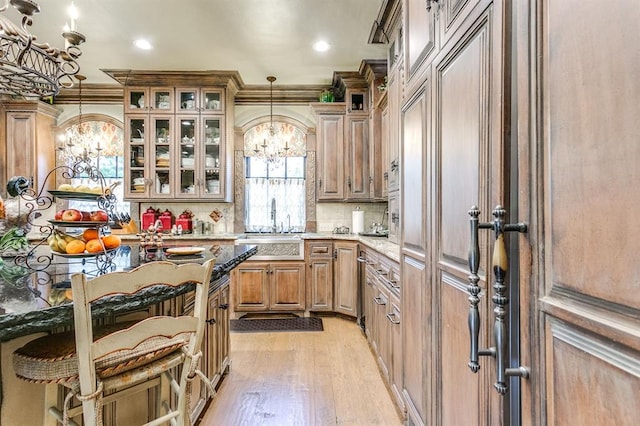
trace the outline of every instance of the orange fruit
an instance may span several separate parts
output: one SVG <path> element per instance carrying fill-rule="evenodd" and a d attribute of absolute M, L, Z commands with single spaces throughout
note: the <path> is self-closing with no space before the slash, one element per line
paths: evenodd
<path fill-rule="evenodd" d="M 79 254 L 84 252 L 85 248 L 85 243 L 82 241 L 78 239 L 70 241 L 69 241 L 66 246 L 66 253 L 69 254 Z"/>
<path fill-rule="evenodd" d="M 103 251 L 104 251 L 103 246 L 100 240 L 98 239 L 91 239 L 93 240 L 89 240 L 86 244 L 86 248 L 87 252 L 92 253 L 99 253 Z"/>
<path fill-rule="evenodd" d="M 121 240 L 119 236 L 115 235 L 108 235 L 101 238 L 106 249 L 113 249 L 119 247 L 121 244 Z"/>
<path fill-rule="evenodd" d="M 90 241 L 90 240 L 99 238 L 99 234 L 97 229 L 91 229 L 91 228 L 85 230 L 82 235 L 83 240 L 86 242 Z"/>

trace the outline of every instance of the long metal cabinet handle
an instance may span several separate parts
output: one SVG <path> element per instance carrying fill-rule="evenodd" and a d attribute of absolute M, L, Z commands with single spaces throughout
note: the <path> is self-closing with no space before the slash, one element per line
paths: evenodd
<path fill-rule="evenodd" d="M 506 378 L 512 376 L 528 378 L 530 370 L 526 367 L 506 368 L 507 358 L 508 336 L 506 317 L 509 300 L 505 280 L 508 269 L 508 258 L 504 240 L 504 233 L 515 231 L 521 233 L 528 232 L 526 223 L 505 224 L 506 210 L 499 204 L 492 212 L 494 219 L 492 223 L 479 223 L 478 219 L 480 212 L 476 205 L 469 210 L 471 231 L 471 239 L 469 253 L 470 283 L 468 287 L 469 293 L 470 308 L 468 320 L 470 333 L 471 353 L 469 367 L 476 373 L 479 369 L 478 356 L 489 355 L 496 358 L 496 381 L 493 387 L 502 395 L 506 394 L 508 387 Z M 479 266 L 479 254 L 478 229 L 493 229 L 495 240 L 492 261 L 492 267 L 494 275 L 494 294 L 492 298 L 495 316 L 494 327 L 494 347 L 478 351 L 479 317 L 478 307 L 480 288 L 477 284 L 479 280 L 477 273 Z"/>
<path fill-rule="evenodd" d="M 478 232 L 479 228 L 485 229 L 493 227 L 491 223 L 479 223 L 478 219 L 480 212 L 477 206 L 473 205 L 468 212 L 470 219 L 470 245 L 468 255 L 468 259 L 470 272 L 468 289 L 470 306 L 468 316 L 468 324 L 470 335 L 470 359 L 467 366 L 476 374 L 480 369 L 479 356 L 493 356 L 492 349 L 479 350 L 479 344 L 480 316 L 478 308 L 479 296 L 481 289 L 478 284 L 479 278 L 478 274 L 480 255 Z"/>

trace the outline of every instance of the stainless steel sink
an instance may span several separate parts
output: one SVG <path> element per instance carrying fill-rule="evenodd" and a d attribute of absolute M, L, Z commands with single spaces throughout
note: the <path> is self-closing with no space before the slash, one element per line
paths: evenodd
<path fill-rule="evenodd" d="M 257 254 L 249 258 L 249 260 L 304 260 L 304 241 L 300 235 L 292 234 L 244 234 L 239 236 L 236 241 L 236 245 L 244 244 L 251 245 L 256 245 L 258 250 Z"/>

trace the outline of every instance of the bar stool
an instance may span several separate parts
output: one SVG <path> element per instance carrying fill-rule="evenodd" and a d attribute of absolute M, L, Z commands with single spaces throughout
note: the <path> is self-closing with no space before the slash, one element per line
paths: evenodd
<path fill-rule="evenodd" d="M 51 407 L 48 411 L 66 426 L 73 413 L 68 407 L 73 395 L 82 402 L 81 408 L 85 425 L 102 425 L 102 404 L 114 401 L 120 396 L 135 393 L 157 385 L 169 385 L 177 396 L 177 402 L 172 406 L 168 400 L 158 401 L 156 419 L 145 425 L 150 426 L 168 422 L 181 426 L 190 424 L 189 407 L 192 380 L 198 375 L 213 394 L 211 383 L 198 368 L 205 325 L 208 288 L 215 260 L 210 260 L 202 265 L 193 263 L 179 265 L 162 261 L 148 263 L 128 272 L 113 272 L 90 279 L 80 273 L 71 276 L 74 305 L 74 331 L 49 335 L 33 340 L 13 353 L 14 372 L 19 378 L 36 383 L 57 383 L 69 388 L 62 413 L 57 407 Z M 193 313 L 180 316 L 153 316 L 137 322 L 126 322 L 94 327 L 91 314 L 91 303 L 116 294 L 133 295 L 151 286 L 162 285 L 175 287 L 196 284 Z M 172 371 L 179 371 L 179 380 L 172 377 Z M 159 390 L 158 394 L 167 396 L 172 392 Z M 105 396 L 106 391 L 114 391 Z"/>

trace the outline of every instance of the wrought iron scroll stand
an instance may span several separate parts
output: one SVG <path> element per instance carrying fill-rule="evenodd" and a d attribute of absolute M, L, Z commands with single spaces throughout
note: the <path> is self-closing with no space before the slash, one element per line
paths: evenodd
<path fill-rule="evenodd" d="M 470 217 L 470 245 L 468 257 L 470 271 L 468 288 L 470 305 L 468 317 L 468 322 L 470 334 L 470 359 L 468 365 L 472 372 L 476 373 L 480 370 L 479 356 L 490 356 L 496 359 L 497 378 L 494 387 L 500 395 L 505 395 L 508 389 L 507 377 L 514 377 L 529 378 L 529 369 L 525 367 L 507 368 L 507 356 L 508 338 L 506 318 L 509 299 L 505 282 L 508 266 L 508 259 L 504 239 L 504 232 L 512 232 L 527 233 L 527 227 L 526 223 L 505 224 L 506 210 L 499 204 L 492 212 L 494 218 L 493 222 L 480 223 L 478 219 L 480 212 L 477 206 L 472 206 L 468 213 Z M 492 263 L 494 275 L 494 294 L 492 298 L 495 316 L 494 329 L 494 340 L 495 346 L 485 349 L 479 349 L 480 317 L 478 307 L 481 288 L 478 284 L 479 280 L 478 272 L 480 260 L 478 229 L 490 229 L 494 231 L 495 240 Z"/>
<path fill-rule="evenodd" d="M 20 198 L 25 201 L 24 205 L 27 209 L 27 221 L 31 227 L 37 229 L 43 237 L 32 245 L 26 253 L 15 257 L 15 264 L 24 267 L 33 272 L 38 272 L 38 284 L 46 284 L 53 281 L 51 275 L 46 271 L 50 266 L 55 264 L 53 253 L 35 255 L 39 248 L 47 243 L 48 238 L 53 234 L 56 227 L 52 224 L 44 224 L 33 222 L 40 216 L 42 212 L 50 208 L 55 202 L 55 196 L 45 193 L 46 183 L 59 172 L 64 179 L 76 178 L 82 176 L 100 185 L 101 195 L 96 194 L 96 200 L 98 208 L 111 213 L 116 205 L 117 200 L 112 191 L 112 187 L 107 187 L 102 173 L 83 156 L 79 156 L 74 159 L 74 164 L 57 166 L 47 174 L 39 191 L 33 188 L 31 179 L 21 176 L 17 176 L 10 179 L 7 185 L 7 191 L 9 195 Z M 94 257 L 98 274 L 106 273 L 112 269 L 115 251 L 109 252 L 105 250 Z M 82 258 L 81 263 L 85 264 L 87 258 Z"/>

